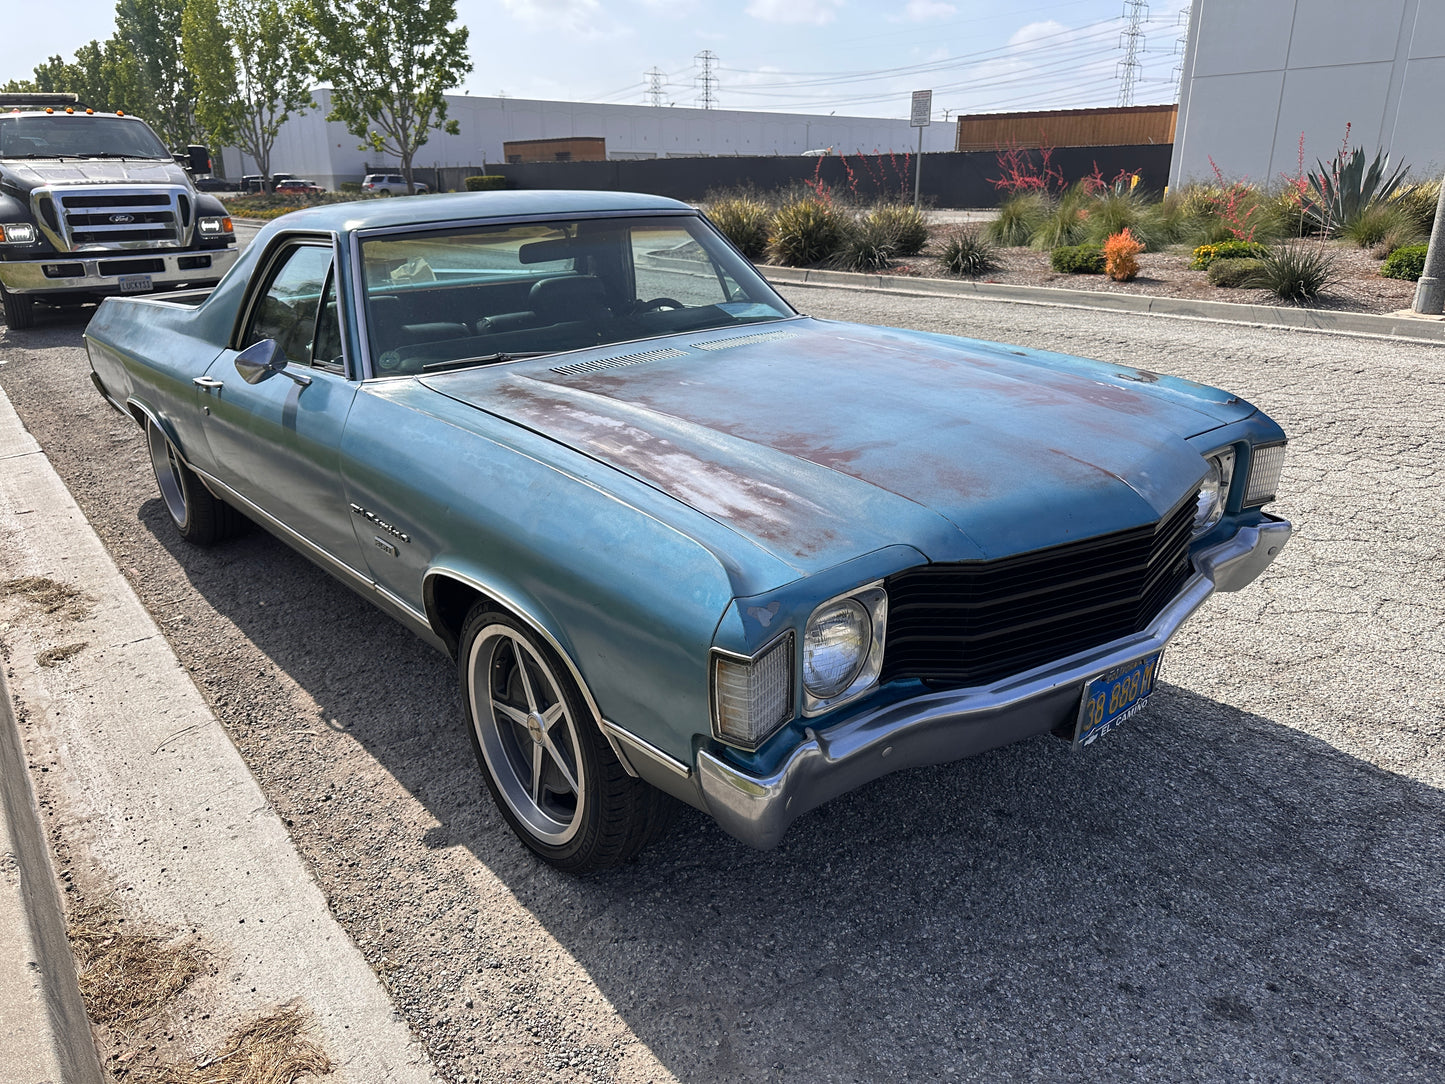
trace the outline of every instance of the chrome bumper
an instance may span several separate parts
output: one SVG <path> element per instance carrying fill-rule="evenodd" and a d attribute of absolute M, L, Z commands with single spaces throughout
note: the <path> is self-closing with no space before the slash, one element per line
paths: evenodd
<path fill-rule="evenodd" d="M 203 285 L 217 282 L 239 258 L 239 248 L 232 246 L 221 249 L 193 250 L 130 250 L 80 256 L 72 253 L 58 253 L 36 261 L 0 261 L 0 282 L 8 292 L 18 294 L 64 294 L 69 293 L 120 294 L 119 274 L 102 274 L 99 264 L 135 260 L 164 260 L 165 270 L 146 272 L 155 286 L 162 289 L 189 284 Z M 83 272 L 80 276 L 48 277 L 43 270 L 44 265 L 79 264 Z M 179 269 L 178 260 L 208 255 L 211 259 L 210 267 Z"/>
<path fill-rule="evenodd" d="M 1048 731 L 1075 717 L 1084 683 L 1104 672 L 1158 650 L 1215 590 L 1234 591 L 1246 586 L 1280 553 L 1293 531 L 1288 521 L 1271 519 L 1257 526 L 1243 528 L 1230 539 L 1196 556 L 1196 575 L 1144 632 L 1002 680 L 993 685 L 933 692 L 861 713 L 826 729 L 807 728 L 804 740 L 775 772 L 766 776 L 752 776 L 704 749 L 698 756 L 698 782 L 706 809 L 726 832 L 760 850 L 775 847 L 796 817 L 838 796 L 896 770 L 953 761 Z"/>

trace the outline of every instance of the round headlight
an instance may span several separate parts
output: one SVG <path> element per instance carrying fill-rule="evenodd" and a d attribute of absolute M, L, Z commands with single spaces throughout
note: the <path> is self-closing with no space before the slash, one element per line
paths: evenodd
<path fill-rule="evenodd" d="M 1209 472 L 1202 484 L 1197 496 L 1197 504 L 1194 519 L 1194 533 L 1198 535 L 1204 533 L 1219 522 L 1223 514 L 1227 491 L 1227 483 L 1224 471 L 1218 457 L 1211 457 L 1207 460 Z"/>
<path fill-rule="evenodd" d="M 854 599 L 843 599 L 814 614 L 805 630 L 803 652 L 803 679 L 808 691 L 820 699 L 829 699 L 847 690 L 866 662 L 873 635 L 871 620 L 865 607 Z"/>

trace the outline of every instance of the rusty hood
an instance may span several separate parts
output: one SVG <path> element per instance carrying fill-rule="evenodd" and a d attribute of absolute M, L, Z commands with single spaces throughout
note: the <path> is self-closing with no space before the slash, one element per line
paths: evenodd
<path fill-rule="evenodd" d="M 704 333 L 424 378 L 429 388 L 550 438 L 626 473 L 731 528 L 804 572 L 900 541 L 914 546 L 934 561 L 1004 556 L 1150 523 L 1193 495 L 1204 473 L 1204 462 L 1186 439 L 1249 415 L 1254 409 L 1218 390 L 1119 366 L 970 340 L 801 318 L 752 329 Z"/>

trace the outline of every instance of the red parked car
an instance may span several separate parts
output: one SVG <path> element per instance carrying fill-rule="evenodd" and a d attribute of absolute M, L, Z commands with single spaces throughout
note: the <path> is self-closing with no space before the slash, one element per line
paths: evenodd
<path fill-rule="evenodd" d="M 296 178 L 290 178 L 279 182 L 275 187 L 274 191 L 279 194 L 289 194 L 320 195 L 326 190 L 311 180 Z"/>

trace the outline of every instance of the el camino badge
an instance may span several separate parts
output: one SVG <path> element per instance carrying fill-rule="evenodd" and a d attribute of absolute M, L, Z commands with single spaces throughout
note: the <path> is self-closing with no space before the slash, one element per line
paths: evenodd
<path fill-rule="evenodd" d="M 410 536 L 388 522 L 382 519 L 372 512 L 352 503 L 349 507 L 353 513 L 362 517 L 379 529 L 389 534 L 404 543 L 410 543 Z"/>
<path fill-rule="evenodd" d="M 1073 744 L 1076 748 L 1088 745 L 1143 709 L 1155 687 L 1162 651 L 1116 668 L 1088 682 L 1083 691 Z"/>

